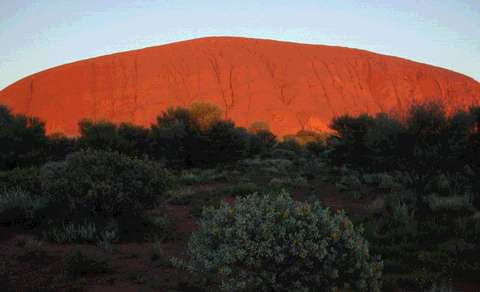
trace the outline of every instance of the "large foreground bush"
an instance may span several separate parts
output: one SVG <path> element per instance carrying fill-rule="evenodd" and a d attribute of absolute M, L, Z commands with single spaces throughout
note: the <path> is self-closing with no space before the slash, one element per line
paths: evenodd
<path fill-rule="evenodd" d="M 65 208 L 71 210 L 86 209 L 94 215 L 110 217 L 139 214 L 142 210 L 152 207 L 157 195 L 161 195 L 166 187 L 166 172 L 155 163 L 131 158 L 114 152 L 96 151 L 82 151 L 68 155 L 65 161 L 48 163 L 41 169 L 42 185 L 43 191 L 56 203 L 63 204 Z"/>
<path fill-rule="evenodd" d="M 174 260 L 175 264 L 194 272 L 213 275 L 221 282 L 221 289 L 225 291 L 340 291 L 348 290 L 357 291 L 380 291 L 380 282 L 382 263 L 370 255 L 368 245 L 359 232 L 343 213 L 332 214 L 329 210 L 321 207 L 318 203 L 311 204 L 294 201 L 285 193 L 260 196 L 256 194 L 237 199 L 233 206 L 224 203 L 219 209 L 211 208 L 204 210 L 199 231 L 195 232 L 190 239 L 188 251 L 190 257 L 188 261 Z"/>

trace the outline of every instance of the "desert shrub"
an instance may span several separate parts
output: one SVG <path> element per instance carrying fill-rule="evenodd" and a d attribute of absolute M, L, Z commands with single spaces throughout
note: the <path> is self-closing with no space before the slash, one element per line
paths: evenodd
<path fill-rule="evenodd" d="M 168 201 L 170 204 L 177 205 L 186 205 L 190 204 L 193 198 L 195 191 L 191 188 L 186 187 L 188 188 L 173 189 L 168 191 L 167 194 L 169 198 Z"/>
<path fill-rule="evenodd" d="M 106 252 L 111 253 L 115 250 L 113 243 L 117 241 L 119 236 L 117 230 L 114 229 L 110 230 L 106 229 L 98 235 L 96 245 L 97 247 Z"/>
<path fill-rule="evenodd" d="M 130 217 L 138 217 L 146 209 L 152 208 L 159 196 L 163 195 L 167 185 L 167 173 L 155 163 L 132 158 L 116 153 L 101 151 L 81 151 L 68 155 L 65 161 L 48 163 L 41 169 L 42 183 L 42 189 L 52 202 L 52 215 L 57 223 L 61 219 L 69 221 L 78 219 L 80 224 L 86 218 L 124 218 L 124 221 L 135 221 Z"/>
<path fill-rule="evenodd" d="M 381 177 L 381 174 L 375 173 L 367 173 L 362 176 L 363 181 L 368 185 L 379 185 L 381 180 L 380 175 Z"/>
<path fill-rule="evenodd" d="M 293 168 L 294 164 L 290 160 L 286 159 L 259 159 L 245 159 L 239 162 L 239 166 L 246 169 L 244 171 L 258 171 L 269 174 L 280 175 L 287 175 Z"/>
<path fill-rule="evenodd" d="M 325 141 L 311 141 L 305 144 L 305 149 L 315 156 L 318 157 L 327 150 Z"/>
<path fill-rule="evenodd" d="M 56 161 L 63 160 L 70 153 L 74 152 L 77 146 L 77 142 L 75 138 L 68 137 L 63 134 L 59 133 L 55 133 L 48 136 L 43 150 L 44 161 Z"/>
<path fill-rule="evenodd" d="M 296 176 L 292 178 L 288 177 L 282 178 L 275 177 L 270 180 L 267 186 L 273 190 L 281 191 L 279 190 L 285 189 L 291 187 L 303 187 L 308 186 L 308 183 L 306 179 L 300 176 Z"/>
<path fill-rule="evenodd" d="M 178 178 L 178 182 L 182 184 L 188 185 L 192 185 L 204 182 L 205 181 L 205 177 L 204 177 L 199 174 L 192 171 L 184 171 L 183 170 Z"/>
<path fill-rule="evenodd" d="M 480 217 L 476 216 L 471 217 L 461 217 L 456 219 L 454 223 L 455 225 L 455 234 L 460 238 L 464 238 L 466 241 L 476 243 L 480 242 Z"/>
<path fill-rule="evenodd" d="M 303 148 L 309 152 L 309 153 L 317 156 L 324 151 L 326 146 L 326 142 L 329 136 L 329 134 L 321 132 L 312 131 L 306 130 L 299 130 L 296 134 L 292 135 L 288 135 L 284 137 L 284 141 L 292 141 L 296 143 L 299 147 L 295 146 L 296 150 L 291 149 L 298 153 Z"/>
<path fill-rule="evenodd" d="M 263 162 L 264 161 L 258 158 L 248 158 L 238 162 L 238 165 L 245 168 L 254 168 L 261 167 Z"/>
<path fill-rule="evenodd" d="M 404 203 L 399 203 L 399 204 L 393 207 L 392 209 L 391 216 L 390 227 L 398 227 L 413 226 L 414 218 L 414 211 L 409 209 L 408 205 Z"/>
<path fill-rule="evenodd" d="M 368 173 L 362 175 L 362 179 L 365 184 L 369 185 L 374 186 L 381 189 L 386 190 L 398 189 L 402 187 L 402 183 L 398 182 L 397 178 L 392 175 L 385 173 Z"/>
<path fill-rule="evenodd" d="M 248 130 L 249 132 L 254 134 L 263 131 L 269 131 L 271 130 L 270 127 L 268 123 L 264 121 L 256 121 L 252 123 L 251 124 L 248 128 Z"/>
<path fill-rule="evenodd" d="M 326 174 L 327 168 L 325 162 L 320 159 L 308 159 L 308 160 L 301 164 L 299 168 L 300 168 L 300 174 L 308 179 L 310 179 Z"/>
<path fill-rule="evenodd" d="M 145 224 L 147 229 L 146 234 L 146 239 L 150 241 L 163 241 L 170 238 L 174 232 L 174 228 L 175 226 L 170 217 L 164 213 L 152 212 L 145 215 Z"/>
<path fill-rule="evenodd" d="M 255 184 L 253 183 L 248 182 L 244 183 L 241 183 L 225 188 L 224 191 L 225 194 L 231 196 L 243 196 L 255 193 L 259 191 L 259 187 Z"/>
<path fill-rule="evenodd" d="M 118 127 L 117 131 L 118 139 L 118 147 L 117 151 L 132 157 L 137 157 L 142 158 L 148 154 L 149 144 L 148 138 L 149 136 L 149 129 L 137 125 L 133 125 L 128 123 L 121 123 Z"/>
<path fill-rule="evenodd" d="M 450 194 L 451 184 L 451 183 L 448 177 L 444 175 L 438 175 L 430 180 L 427 184 L 425 188 L 425 191 L 431 193 L 435 193 L 446 196 Z"/>
<path fill-rule="evenodd" d="M 452 211 L 454 212 L 471 213 L 475 211 L 475 209 L 472 204 L 471 199 L 471 195 L 467 193 L 463 195 L 445 196 L 438 196 L 437 194 L 433 194 L 426 197 L 427 203 L 429 207 L 433 212 Z"/>
<path fill-rule="evenodd" d="M 369 129 L 373 126 L 374 122 L 373 118 L 365 113 L 357 117 L 353 117 L 348 115 L 344 115 L 333 119 L 331 123 L 330 128 L 337 132 L 332 136 L 330 140 L 333 147 L 332 151 L 329 154 L 329 158 L 337 165 L 348 163 L 357 167 L 362 167 L 368 165 L 368 157 L 369 151 L 365 143 L 365 138 Z"/>
<path fill-rule="evenodd" d="M 172 265 L 167 254 L 163 248 L 161 244 L 162 243 L 157 241 L 152 244 L 150 259 L 154 262 L 156 266 L 163 267 L 172 267 Z"/>
<path fill-rule="evenodd" d="M 5 190 L 21 190 L 32 193 L 38 193 L 41 188 L 40 172 L 38 168 L 34 167 L 27 168 L 15 168 L 11 170 L 7 171 L 0 171 L 0 191 Z"/>
<path fill-rule="evenodd" d="M 188 170 L 182 170 L 177 178 L 177 182 L 184 185 L 191 185 L 204 183 L 214 181 L 224 181 L 229 179 L 228 173 L 225 171 L 219 171 L 215 169 L 197 169 L 193 168 Z"/>
<path fill-rule="evenodd" d="M 388 189 L 388 190 L 401 188 L 402 186 L 402 184 L 396 181 L 396 180 L 393 176 L 386 174 L 384 174 L 380 176 L 380 180 L 378 186 L 381 189 Z"/>
<path fill-rule="evenodd" d="M 341 289 L 352 289 L 356 291 L 380 291 L 380 282 L 382 263 L 369 254 L 368 244 L 343 212 L 334 215 L 317 203 L 312 205 L 292 200 L 287 193 L 260 196 L 254 195 L 238 198 L 234 205 L 223 204 L 218 208 L 209 208 L 204 210 L 199 230 L 193 234 L 189 242 L 188 253 L 190 257 L 188 261 L 174 260 L 175 265 L 185 268 L 190 271 L 217 275 L 220 282 L 220 288 L 225 291 L 331 291 Z"/>
<path fill-rule="evenodd" d="M 289 181 L 288 179 L 284 178 L 273 177 L 268 183 L 268 188 L 275 191 L 279 191 L 283 189 L 287 188 Z"/>
<path fill-rule="evenodd" d="M 277 139 L 275 135 L 271 132 L 268 130 L 259 130 L 252 133 L 251 132 L 249 144 L 250 150 L 250 155 L 263 154 L 270 152 L 277 144 Z"/>
<path fill-rule="evenodd" d="M 21 246 L 22 250 L 15 259 L 23 263 L 31 262 L 44 262 L 48 258 L 48 254 L 43 241 L 38 240 L 34 239 L 28 239 L 23 241 Z"/>
<path fill-rule="evenodd" d="M 208 163 L 214 164 L 234 162 L 246 157 L 249 153 L 249 135 L 245 129 L 235 127 L 234 123 L 230 121 L 219 121 L 211 125 L 206 134 L 209 144 L 208 149 Z"/>
<path fill-rule="evenodd" d="M 352 174 L 350 175 L 343 176 L 339 179 L 341 180 L 336 184 L 339 189 L 348 191 L 355 190 L 359 190 L 362 186 L 362 184 L 358 176 Z"/>
<path fill-rule="evenodd" d="M 275 148 L 270 154 L 270 156 L 274 159 L 293 160 L 298 157 L 298 154 L 294 151 L 287 149 L 279 148 Z"/>
<path fill-rule="evenodd" d="M 431 292 L 452 292 L 456 291 L 450 286 L 452 285 L 440 284 L 434 283 L 432 287 L 428 290 L 426 291 Z"/>
<path fill-rule="evenodd" d="M 157 122 L 151 126 L 149 141 L 149 149 L 151 156 L 157 159 L 164 159 L 168 162 L 169 166 L 176 167 L 191 167 L 200 165 L 204 163 L 203 159 L 207 159 L 204 155 L 207 144 L 205 138 L 201 135 L 201 131 L 199 127 L 189 111 L 184 108 L 169 108 L 157 118 Z"/>
<path fill-rule="evenodd" d="M 189 111 L 193 119 L 201 130 L 204 131 L 208 130 L 212 125 L 222 120 L 222 115 L 223 113 L 221 109 L 216 105 L 204 102 L 194 102 L 189 106 Z"/>
<path fill-rule="evenodd" d="M 78 147 L 85 149 L 89 149 L 111 151 L 116 151 L 132 157 L 142 157 L 146 155 L 148 150 L 148 145 L 149 130 L 141 126 L 134 125 L 127 123 L 122 123 L 118 125 L 108 121 L 99 121 L 83 120 L 79 123 L 80 135 L 77 141 Z"/>
<path fill-rule="evenodd" d="M 287 174 L 292 168 L 293 164 L 290 160 L 286 159 L 266 159 L 261 161 L 261 167 L 264 169 L 271 169 L 271 172 L 275 174 Z"/>
<path fill-rule="evenodd" d="M 74 251 L 68 254 L 67 254 L 64 260 L 64 270 L 66 275 L 73 278 L 79 277 L 91 274 L 103 274 L 111 272 L 112 270 L 111 266 L 107 258 L 96 255 L 92 255 L 84 253 L 80 251 Z"/>
<path fill-rule="evenodd" d="M 292 168 L 293 164 L 292 162 L 286 159 L 268 159 L 263 162 L 265 165 L 273 167 L 279 170 L 279 172 L 287 172 Z"/>
<path fill-rule="evenodd" d="M 98 232 L 95 223 L 85 221 L 79 224 L 73 223 L 63 224 L 60 226 L 54 226 L 43 233 L 44 237 L 49 240 L 58 243 L 67 243 L 90 242 L 94 242 L 98 236 Z"/>
<path fill-rule="evenodd" d="M 45 130 L 44 123 L 36 118 L 18 114 L 13 114 L 6 106 L 0 105 L 0 170 L 8 170 L 17 167 L 23 167 L 37 165 L 43 161 L 42 150 L 46 142 Z"/>
<path fill-rule="evenodd" d="M 406 190 L 401 190 L 403 191 L 390 193 L 384 196 L 385 200 L 385 207 L 387 211 L 391 212 L 398 206 L 402 204 L 406 204 L 410 209 L 414 209 L 416 205 L 416 202 L 418 199 L 414 191 Z"/>
<path fill-rule="evenodd" d="M 10 190 L 0 191 L 0 223 L 7 223 L 11 224 L 20 223 L 31 223 L 36 224 L 33 222 L 39 214 L 41 210 L 47 207 L 48 203 L 48 199 L 43 197 L 34 196 L 27 192 L 22 190 Z"/>
<path fill-rule="evenodd" d="M 293 187 L 303 187 L 308 186 L 308 182 L 304 177 L 300 176 L 296 176 L 290 179 L 290 185 Z"/>
<path fill-rule="evenodd" d="M 150 133 L 150 149 L 152 156 L 158 159 L 165 159 L 172 167 L 203 167 L 223 163 L 233 162 L 243 158 L 250 154 L 250 136 L 246 130 L 235 126 L 233 122 L 226 120 L 221 120 L 220 115 L 221 111 L 215 106 L 201 103 L 194 103 L 191 108 L 170 108 L 157 118 L 157 123 L 152 125 Z"/>
<path fill-rule="evenodd" d="M 113 122 L 105 121 L 95 121 L 84 119 L 79 122 L 79 126 L 80 136 L 78 139 L 78 143 L 79 147 L 83 148 L 87 148 L 99 150 L 112 151 L 119 151 L 119 140 L 117 130 L 117 126 Z"/>

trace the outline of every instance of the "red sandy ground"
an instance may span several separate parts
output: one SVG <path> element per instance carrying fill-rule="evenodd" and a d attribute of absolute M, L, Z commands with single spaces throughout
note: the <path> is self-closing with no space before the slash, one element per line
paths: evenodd
<path fill-rule="evenodd" d="M 36 116 L 46 121 L 48 133 L 63 132 L 69 135 L 78 134 L 77 123 L 81 118 L 106 119 L 118 122 L 126 121 L 148 126 L 155 121 L 155 117 L 169 106 L 187 106 L 194 101 L 201 100 L 217 104 L 223 108 L 226 116 L 242 126 L 247 126 L 254 121 L 266 121 L 275 133 L 281 135 L 295 132 L 302 127 L 312 130 L 325 130 L 332 117 L 344 113 L 375 113 L 380 111 L 403 110 L 414 102 L 434 99 L 441 102 L 449 109 L 466 107 L 480 102 L 480 84 L 469 77 L 444 69 L 397 58 L 355 49 L 233 37 L 215 37 L 198 39 L 99 57 L 57 67 L 27 77 L 0 91 L 0 102 L 11 107 L 14 111 Z"/>

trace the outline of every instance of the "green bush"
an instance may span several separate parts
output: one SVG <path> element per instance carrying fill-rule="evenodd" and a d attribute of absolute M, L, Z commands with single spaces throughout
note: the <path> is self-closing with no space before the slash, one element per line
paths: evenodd
<path fill-rule="evenodd" d="M 292 160 L 298 157 L 297 153 L 296 152 L 289 149 L 285 149 L 277 148 L 272 151 L 270 155 L 271 155 L 272 158 L 277 159 Z"/>
<path fill-rule="evenodd" d="M 255 193 L 259 191 L 259 187 L 255 184 L 250 182 L 245 182 L 247 183 L 240 183 L 236 185 L 230 186 L 226 188 L 225 187 L 224 193 L 230 196 L 240 196 L 249 195 Z"/>
<path fill-rule="evenodd" d="M 104 274 L 113 271 L 107 259 L 99 256 L 86 254 L 80 251 L 75 251 L 70 253 L 65 257 L 64 264 L 64 270 L 66 275 L 73 278 L 84 276 L 90 274 Z"/>
<path fill-rule="evenodd" d="M 27 168 L 15 168 L 9 171 L 0 171 L 0 191 L 5 190 L 21 190 L 32 193 L 38 193 L 41 188 L 40 172 L 38 168 L 32 167 Z"/>
<path fill-rule="evenodd" d="M 64 160 L 67 155 L 75 151 L 77 144 L 77 138 L 68 137 L 61 133 L 53 133 L 55 134 L 48 135 L 45 146 L 43 151 L 44 161 L 55 161 Z"/>
<path fill-rule="evenodd" d="M 0 104 L 0 170 L 9 170 L 18 167 L 23 167 L 37 165 L 42 162 L 42 150 L 46 142 L 45 130 L 44 123 L 38 119 L 33 117 L 29 117 L 21 114 L 14 114 L 5 106 Z"/>
<path fill-rule="evenodd" d="M 11 224 L 20 223 L 32 222 L 39 213 L 39 211 L 47 207 L 48 203 L 48 198 L 34 196 L 22 190 L 6 190 L 4 191 L 0 191 L 0 223 L 7 223 Z"/>
<path fill-rule="evenodd" d="M 442 197 L 435 194 L 426 197 L 427 204 L 432 211 L 435 212 L 449 211 L 456 212 L 471 213 L 476 211 L 471 202 L 471 196 L 468 194 Z"/>
<path fill-rule="evenodd" d="M 245 129 L 236 127 L 234 123 L 230 121 L 219 121 L 211 125 L 211 126 L 205 134 L 208 140 L 208 150 L 206 154 L 208 158 L 206 161 L 210 164 L 219 164 L 237 161 L 248 156 L 250 136 Z"/>
<path fill-rule="evenodd" d="M 177 180 L 178 183 L 187 185 L 191 185 L 204 183 L 214 181 L 224 181 L 229 179 L 228 174 L 224 171 L 219 171 L 216 169 L 191 169 L 189 170 L 183 170 L 179 176 Z"/>
<path fill-rule="evenodd" d="M 268 130 L 259 130 L 261 131 L 254 132 L 250 137 L 250 154 L 253 155 L 258 154 L 262 154 L 266 153 L 270 151 L 275 147 L 277 143 L 277 139 L 275 135 L 271 132 Z"/>
<path fill-rule="evenodd" d="M 240 162 L 239 165 L 249 170 L 256 171 L 260 171 L 265 173 L 278 175 L 279 174 L 288 174 L 292 170 L 293 164 L 290 160 L 284 159 L 245 159 Z"/>
<path fill-rule="evenodd" d="M 355 175 L 347 175 L 341 177 L 340 181 L 336 184 L 338 188 L 342 190 L 353 191 L 358 191 L 362 186 L 362 184 L 359 178 Z"/>
<path fill-rule="evenodd" d="M 150 212 L 145 215 L 145 223 L 147 230 L 146 239 L 150 241 L 162 241 L 167 239 L 171 237 L 175 230 L 175 226 L 173 222 L 170 217 L 163 213 L 154 212 Z"/>
<path fill-rule="evenodd" d="M 43 191 L 55 202 L 61 202 L 68 210 L 85 209 L 92 214 L 107 217 L 130 215 L 137 215 L 145 209 L 152 208 L 158 195 L 162 195 L 167 185 L 167 175 L 163 168 L 152 162 L 130 158 L 117 153 L 101 151 L 81 151 L 68 155 L 65 161 L 48 163 L 41 170 L 42 183 Z"/>
<path fill-rule="evenodd" d="M 58 227 L 54 226 L 44 233 L 44 237 L 47 239 L 57 243 L 67 243 L 90 242 L 95 242 L 98 232 L 95 223 L 85 222 L 81 224 L 68 223 L 70 224 L 64 224 Z"/>
<path fill-rule="evenodd" d="M 306 179 L 300 176 L 295 176 L 297 177 L 289 178 L 291 177 L 283 178 L 278 178 L 276 177 L 271 179 L 268 185 L 274 190 L 279 190 L 284 189 L 288 187 L 303 187 L 308 186 L 308 183 Z"/>
<path fill-rule="evenodd" d="M 336 291 L 340 290 L 369 291 L 380 291 L 380 282 L 382 263 L 370 255 L 368 244 L 344 213 L 333 214 L 318 203 L 311 204 L 294 201 L 285 193 L 264 195 L 254 195 L 238 198 L 233 206 L 224 203 L 218 208 L 208 208 L 204 210 L 199 230 L 192 235 L 188 247 L 189 261 L 173 259 L 174 264 L 193 272 L 215 275 L 220 282 L 220 288 L 225 291 Z"/>
<path fill-rule="evenodd" d="M 192 188 L 188 187 L 184 188 L 176 189 L 174 189 L 167 192 L 167 193 L 169 197 L 168 201 L 170 204 L 177 205 L 186 205 L 190 204 L 194 197 L 195 192 Z"/>

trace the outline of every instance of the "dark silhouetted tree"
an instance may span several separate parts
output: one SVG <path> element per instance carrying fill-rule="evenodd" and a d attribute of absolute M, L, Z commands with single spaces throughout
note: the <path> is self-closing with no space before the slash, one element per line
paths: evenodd
<path fill-rule="evenodd" d="M 17 167 L 36 165 L 42 162 L 42 150 L 46 142 L 45 127 L 43 122 L 36 118 L 20 114 L 14 114 L 5 106 L 0 105 L 0 170 L 8 170 Z"/>

